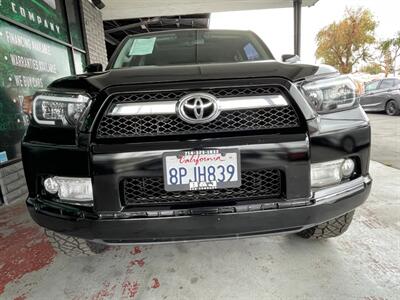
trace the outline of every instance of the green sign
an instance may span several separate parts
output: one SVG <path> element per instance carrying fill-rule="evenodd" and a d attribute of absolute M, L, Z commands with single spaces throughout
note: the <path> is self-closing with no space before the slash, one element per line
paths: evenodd
<path fill-rule="evenodd" d="M 63 1 L 59 0 L 0 0 L 0 15 L 7 17 L 22 24 L 26 25 L 33 29 L 37 30 L 68 43 L 68 38 L 67 25 L 64 12 Z"/>
<path fill-rule="evenodd" d="M 70 62 L 70 56 L 68 48 L 62 45 L 29 32 L 18 28 L 4 21 L 0 20 L 0 67 L 1 71 L 0 76 L 0 152 L 6 150 L 8 159 L 12 159 L 18 156 L 19 148 L 19 144 L 27 124 L 27 118 L 23 111 L 23 101 L 25 96 L 31 96 L 38 90 L 46 88 L 48 84 L 60 77 L 71 75 Z"/>

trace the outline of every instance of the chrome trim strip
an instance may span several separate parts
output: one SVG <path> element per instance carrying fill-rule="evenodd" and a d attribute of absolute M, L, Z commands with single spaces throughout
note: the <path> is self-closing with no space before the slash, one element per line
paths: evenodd
<path fill-rule="evenodd" d="M 222 98 L 218 99 L 219 103 L 219 107 L 221 111 L 252 109 L 255 109 L 269 107 L 274 107 L 287 106 L 288 104 L 287 100 L 281 95 L 266 95 L 264 96 L 256 96 L 242 97 L 226 98 Z"/>
<path fill-rule="evenodd" d="M 158 102 L 146 103 L 120 103 L 112 106 L 108 113 L 109 116 L 126 116 L 157 115 L 171 115 L 176 114 L 176 109 L 178 101 L 156 101 Z M 269 107 L 280 107 L 288 105 L 288 101 L 281 95 L 267 95 L 263 96 L 234 97 L 228 98 L 220 98 L 217 100 L 220 111 L 255 109 Z"/>
<path fill-rule="evenodd" d="M 332 203 L 343 197 L 350 196 L 356 193 L 365 189 L 366 185 L 370 184 L 373 181 L 369 175 L 364 177 L 360 177 L 345 183 L 330 187 L 318 190 L 314 192 L 314 199 L 317 204 L 326 203 Z"/>
<path fill-rule="evenodd" d="M 152 103 L 127 103 L 117 104 L 112 107 L 107 115 L 114 116 L 119 116 L 140 115 L 168 115 L 175 114 L 176 110 L 176 103 L 178 102 L 172 101 L 160 101 Z"/>

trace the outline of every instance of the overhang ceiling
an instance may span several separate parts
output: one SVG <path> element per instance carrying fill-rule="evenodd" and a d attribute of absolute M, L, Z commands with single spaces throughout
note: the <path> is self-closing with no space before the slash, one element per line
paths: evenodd
<path fill-rule="evenodd" d="M 102 0 L 106 7 L 101 10 L 103 16 L 103 20 L 114 20 L 138 18 L 153 16 L 165 16 L 206 13 L 227 11 L 250 10 L 259 9 L 282 8 L 288 8 L 293 6 L 293 0 L 203 0 L 201 1 L 191 0 L 109 0 Z M 302 6 L 313 6 L 319 0 L 302 0 Z"/>

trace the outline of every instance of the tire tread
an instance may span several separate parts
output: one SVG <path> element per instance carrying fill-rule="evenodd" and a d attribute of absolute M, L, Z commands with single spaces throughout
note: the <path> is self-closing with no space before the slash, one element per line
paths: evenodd
<path fill-rule="evenodd" d="M 346 232 L 350 225 L 354 214 L 354 210 L 341 216 L 323 223 L 299 232 L 298 235 L 304 238 L 309 239 L 320 239 L 336 237 Z"/>
<path fill-rule="evenodd" d="M 56 251 L 65 255 L 73 257 L 80 256 L 91 256 L 102 252 L 106 249 L 105 245 L 95 243 L 87 241 L 83 239 L 64 235 L 47 229 L 44 230 L 44 231 L 50 243 Z"/>

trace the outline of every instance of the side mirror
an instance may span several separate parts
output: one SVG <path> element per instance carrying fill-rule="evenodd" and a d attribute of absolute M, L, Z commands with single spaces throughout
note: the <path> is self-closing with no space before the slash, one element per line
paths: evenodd
<path fill-rule="evenodd" d="M 103 71 L 103 67 L 102 64 L 98 63 L 93 63 L 88 65 L 87 65 L 85 69 L 85 72 L 90 73 L 96 72 L 100 72 Z"/>
<path fill-rule="evenodd" d="M 298 55 L 292 54 L 286 54 L 282 55 L 282 61 L 285 62 L 291 63 L 295 63 L 300 61 L 300 57 Z"/>

